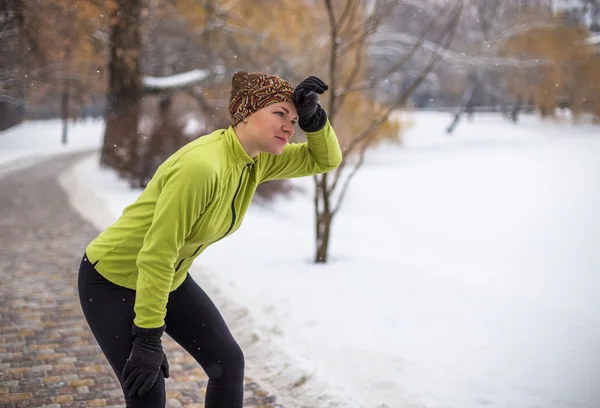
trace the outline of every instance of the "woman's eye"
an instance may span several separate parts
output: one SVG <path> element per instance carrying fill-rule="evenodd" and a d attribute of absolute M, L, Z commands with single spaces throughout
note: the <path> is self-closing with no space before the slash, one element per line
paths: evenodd
<path fill-rule="evenodd" d="M 296 125 L 294 124 L 298 123 L 294 120 L 290 121 L 292 122 L 292 125 Z"/>
<path fill-rule="evenodd" d="M 285 116 L 284 115 L 284 113 L 280 111 L 277 111 L 276 114 L 280 114 L 281 117 Z"/>

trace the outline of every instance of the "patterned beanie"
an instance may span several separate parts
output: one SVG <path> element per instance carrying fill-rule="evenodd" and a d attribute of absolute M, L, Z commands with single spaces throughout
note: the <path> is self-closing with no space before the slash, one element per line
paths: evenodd
<path fill-rule="evenodd" d="M 294 87 L 287 81 L 277 76 L 258 72 L 250 73 L 239 71 L 234 74 L 232 78 L 232 88 L 229 106 L 229 111 L 233 127 L 245 118 L 255 112 L 269 105 L 280 102 L 293 102 L 293 97 Z"/>

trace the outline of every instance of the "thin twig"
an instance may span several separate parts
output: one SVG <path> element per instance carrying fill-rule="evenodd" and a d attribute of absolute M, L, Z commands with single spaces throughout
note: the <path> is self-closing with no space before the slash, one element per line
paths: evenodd
<path fill-rule="evenodd" d="M 345 95 L 354 92 L 373 88 L 376 84 L 385 79 L 390 75 L 398 70 L 413 58 L 417 51 L 422 48 L 422 46 L 425 40 L 425 36 L 431 31 L 436 23 L 438 23 L 441 17 L 447 10 L 448 9 L 450 2 L 440 9 L 436 15 L 422 31 L 417 41 L 406 55 L 381 74 L 372 78 L 367 81 L 364 81 L 351 87 L 347 86 L 335 92 L 338 96 Z"/>

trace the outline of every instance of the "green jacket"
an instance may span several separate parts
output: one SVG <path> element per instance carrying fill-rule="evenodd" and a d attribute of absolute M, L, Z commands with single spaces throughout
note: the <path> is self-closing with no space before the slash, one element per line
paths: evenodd
<path fill-rule="evenodd" d="M 169 293 L 181 286 L 194 259 L 213 243 L 231 234 L 239 228 L 258 184 L 270 180 L 307 176 L 331 171 L 341 164 L 342 155 L 335 132 L 328 121 L 322 130 L 307 134 L 307 143 L 287 144 L 280 156 L 263 153 L 251 159 L 243 149 L 232 127 L 221 129 L 192 141 L 171 156 L 159 167 L 151 180 L 135 202 L 125 208 L 120 218 L 90 243 L 86 250 L 87 256 L 101 275 L 117 285 L 136 290 L 135 313 L 135 324 L 143 329 L 163 326 Z"/>

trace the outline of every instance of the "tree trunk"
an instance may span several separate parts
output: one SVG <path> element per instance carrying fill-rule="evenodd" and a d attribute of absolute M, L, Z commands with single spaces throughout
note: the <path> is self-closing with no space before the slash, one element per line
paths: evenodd
<path fill-rule="evenodd" d="M 172 97 L 169 93 L 161 96 L 158 112 L 158 120 L 153 130 L 150 135 L 146 145 L 145 153 L 140 156 L 139 174 L 136 174 L 134 186 L 144 188 L 150 180 L 157 166 L 157 162 L 161 155 L 165 153 L 166 138 L 173 137 L 177 135 L 169 135 L 169 116 L 172 103 Z"/>
<path fill-rule="evenodd" d="M 328 259 L 328 252 L 331 224 L 333 218 L 330 194 L 327 179 L 327 173 L 315 176 L 317 181 L 315 186 L 316 230 L 316 244 L 315 263 L 327 263 Z M 337 41 L 338 37 L 338 23 L 335 16 L 333 2 L 330 0 L 324 0 L 329 22 L 329 35 L 330 51 L 328 63 L 329 75 L 329 91 L 328 118 L 331 124 L 334 124 L 334 119 L 337 113 L 336 98 L 336 93 L 338 78 L 338 45 Z"/>
<path fill-rule="evenodd" d="M 109 86 L 105 116 L 106 126 L 103 147 L 101 155 L 101 165 L 114 168 L 122 177 L 129 177 L 134 174 L 137 166 L 138 130 L 138 125 L 142 92 L 141 76 L 139 63 L 141 51 L 141 28 L 142 0 L 118 0 L 116 8 L 113 13 L 110 36 L 111 46 L 111 57 L 109 65 Z"/>
<path fill-rule="evenodd" d="M 62 96 L 61 106 L 62 128 L 62 145 L 67 145 L 68 141 L 68 130 L 69 108 L 69 84 L 67 80 L 64 80 L 64 86 Z"/>
<path fill-rule="evenodd" d="M 330 234 L 331 226 L 331 222 L 333 218 L 331 213 L 327 212 L 322 214 L 322 220 L 318 226 L 317 248 L 316 251 L 315 263 L 327 263 L 328 259 L 328 250 Z"/>
<path fill-rule="evenodd" d="M 461 99 L 461 103 L 456 112 L 453 120 L 446 130 L 446 134 L 451 134 L 455 129 L 459 122 L 462 115 L 470 104 L 471 104 L 471 100 L 475 92 L 476 85 L 473 83 L 469 83 Z"/>
<path fill-rule="evenodd" d="M 522 106 L 522 100 L 520 96 L 517 96 L 517 97 L 513 106 L 511 110 L 510 117 L 513 123 L 517 123 L 518 121 L 518 116 L 521 110 Z"/>
<path fill-rule="evenodd" d="M 0 90 L 3 96 L 8 97 L 0 102 L 0 131 L 6 130 L 13 126 L 20 124 L 25 118 L 27 103 L 28 80 L 24 77 L 28 70 L 27 55 L 32 55 L 31 51 L 26 54 L 27 44 L 24 37 L 25 13 L 25 5 L 23 0 L 13 0 L 9 2 L 4 1 L 0 2 L 0 15 L 2 19 L 0 26 L 0 36 L 2 43 L 2 50 L 0 54 L 0 70 L 2 74 L 2 84 Z"/>
<path fill-rule="evenodd" d="M 335 214 L 332 213 L 331 198 L 330 191 L 328 190 L 327 173 L 318 176 L 316 189 L 315 206 L 317 208 L 316 215 L 316 246 L 315 263 L 327 263 L 328 259 L 328 249 L 330 237 L 331 223 Z"/>

